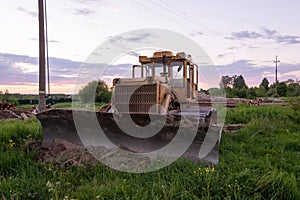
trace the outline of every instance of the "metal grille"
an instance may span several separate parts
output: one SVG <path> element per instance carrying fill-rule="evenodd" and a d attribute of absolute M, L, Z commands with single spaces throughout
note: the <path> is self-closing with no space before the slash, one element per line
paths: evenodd
<path fill-rule="evenodd" d="M 115 92 L 113 104 L 119 112 L 128 113 L 148 113 L 151 106 L 159 103 L 159 85 L 157 84 L 150 84 L 146 85 L 117 85 L 115 88 Z M 158 112 L 158 108 L 155 107 L 155 109 L 150 111 L 154 112 Z"/>

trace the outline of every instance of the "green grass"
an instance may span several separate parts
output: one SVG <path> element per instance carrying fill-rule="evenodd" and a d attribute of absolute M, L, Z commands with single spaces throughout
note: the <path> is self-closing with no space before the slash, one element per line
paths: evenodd
<path fill-rule="evenodd" d="M 16 120 L 0 121 L 0 197 L 8 199 L 67 199 L 120 199 L 300 199 L 300 132 L 297 120 L 293 121 L 289 116 L 295 112 L 292 107 L 271 106 L 271 107 L 239 106 L 235 109 L 228 109 L 226 119 L 226 123 L 245 123 L 246 127 L 234 133 L 223 133 L 220 151 L 220 163 L 209 170 L 204 164 L 197 164 L 185 159 L 181 159 L 169 166 L 158 171 L 142 174 L 131 174 L 113 170 L 101 164 L 94 166 L 87 165 L 80 167 L 73 166 L 65 168 L 58 168 L 49 163 L 38 162 L 34 161 L 37 152 L 29 151 L 28 144 L 32 139 L 42 140 L 42 135 L 39 122 L 35 119 L 24 121 Z"/>
<path fill-rule="evenodd" d="M 52 105 L 51 107 L 54 108 L 72 108 L 72 102 L 64 102 L 62 103 L 57 103 Z M 19 109 L 28 109 L 32 108 L 33 105 L 20 105 L 16 107 Z M 87 104 L 81 105 L 80 102 L 76 102 L 74 103 L 76 107 L 83 107 L 83 106 L 85 107 L 92 108 L 92 105 L 85 105 Z M 98 109 L 102 106 L 106 104 L 104 103 L 100 103 L 96 102 L 94 106 L 96 108 L 94 109 Z M 36 106 L 38 106 L 37 104 Z"/>
<path fill-rule="evenodd" d="M 10 139 L 15 140 L 13 141 L 21 142 L 23 139 L 32 138 L 30 137 L 42 139 L 42 135 L 41 126 L 39 122 L 36 118 L 31 118 L 27 120 L 18 120 L 14 119 L 8 120 L 0 120 L 0 142 L 4 142 L 9 140 Z"/>
<path fill-rule="evenodd" d="M 293 110 L 288 106 L 284 107 L 284 106 L 277 105 L 279 106 L 250 106 L 246 104 L 238 104 L 236 108 L 232 109 L 231 108 L 227 109 L 226 114 L 226 118 L 225 123 L 228 124 L 240 124 L 238 123 L 244 124 L 256 119 L 265 120 L 263 119 L 272 120 L 277 119 L 281 119 L 281 121 L 285 121 L 288 118 L 286 114 L 291 112 Z"/>
<path fill-rule="evenodd" d="M 53 108 L 72 108 L 72 102 L 66 102 L 62 103 L 57 103 L 51 106 Z"/>
<path fill-rule="evenodd" d="M 31 109 L 34 105 L 27 104 L 23 105 L 19 105 L 15 106 L 17 109 Z M 35 105 L 37 107 L 39 105 Z"/>
<path fill-rule="evenodd" d="M 98 109 L 102 106 L 106 104 L 107 103 L 101 103 L 95 102 L 94 105 L 90 104 L 85 104 L 78 102 L 74 102 L 74 106 L 77 107 L 90 107 L 94 106 L 97 110 Z M 63 103 L 58 103 L 51 106 L 54 108 L 72 108 L 72 102 L 67 102 Z"/>

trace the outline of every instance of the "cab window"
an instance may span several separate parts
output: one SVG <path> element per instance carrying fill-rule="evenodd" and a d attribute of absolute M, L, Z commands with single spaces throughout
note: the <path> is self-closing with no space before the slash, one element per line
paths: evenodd
<path fill-rule="evenodd" d="M 172 82 L 172 86 L 175 87 L 183 87 L 183 82 L 184 84 L 183 80 L 184 82 L 183 75 L 184 67 L 183 62 L 172 62 L 170 65 Z"/>

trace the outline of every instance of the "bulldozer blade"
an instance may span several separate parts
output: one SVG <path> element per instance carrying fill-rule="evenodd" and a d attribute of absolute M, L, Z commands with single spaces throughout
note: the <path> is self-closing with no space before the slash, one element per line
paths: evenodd
<path fill-rule="evenodd" d="M 218 163 L 219 157 L 219 146 L 222 127 L 215 125 L 211 125 L 211 120 L 207 121 L 209 117 L 209 110 L 201 113 L 176 113 L 167 115 L 149 114 L 131 114 L 125 113 L 119 114 L 100 112 L 60 109 L 54 109 L 36 114 L 42 125 L 44 135 L 41 147 L 50 149 L 55 147 L 56 140 L 63 140 L 75 146 L 83 146 L 87 148 L 98 146 L 109 148 L 117 147 L 124 150 L 134 153 L 146 153 L 156 151 L 164 147 L 169 145 L 179 132 L 184 133 L 179 144 L 186 144 L 185 137 L 190 137 L 190 134 L 194 134 L 193 139 L 182 156 L 190 159 L 196 162 L 207 162 L 213 164 Z M 129 132 L 119 127 L 119 122 L 129 116 L 135 123 L 142 127 L 146 126 L 150 123 L 158 123 L 165 122 L 163 126 L 157 134 L 146 137 L 137 137 L 140 133 L 137 131 L 136 135 L 126 134 Z M 190 131 L 191 126 L 196 131 Z M 100 134 L 101 131 L 105 134 Z"/>

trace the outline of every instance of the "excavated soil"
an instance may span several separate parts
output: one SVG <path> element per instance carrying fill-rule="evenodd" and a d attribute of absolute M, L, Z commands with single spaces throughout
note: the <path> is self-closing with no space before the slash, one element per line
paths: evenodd
<path fill-rule="evenodd" d="M 46 148 L 42 148 L 42 142 L 40 141 L 35 140 L 30 143 L 28 147 L 29 150 L 38 152 L 37 156 L 34 159 L 35 161 L 40 162 L 50 163 L 54 165 L 54 166 L 63 167 L 63 168 L 69 166 L 83 166 L 84 164 L 95 165 L 98 161 L 84 148 L 83 147 L 75 146 L 71 144 L 66 141 L 56 141 L 56 144 L 50 149 Z"/>
<path fill-rule="evenodd" d="M 101 161 L 104 161 L 104 163 L 108 163 L 116 168 L 120 166 L 127 167 L 138 167 L 142 168 L 149 163 L 149 158 L 144 156 L 139 157 L 135 156 L 131 160 L 126 153 L 118 148 L 94 147 L 90 147 L 89 150 L 81 146 L 78 146 L 61 139 L 54 140 L 54 144 L 51 149 L 47 148 L 41 148 L 41 141 L 32 141 L 28 147 L 30 151 L 37 151 L 38 153 L 34 159 L 38 162 L 50 163 L 54 165 L 59 167 L 64 168 L 68 166 L 85 166 L 83 165 L 93 166 Z"/>

